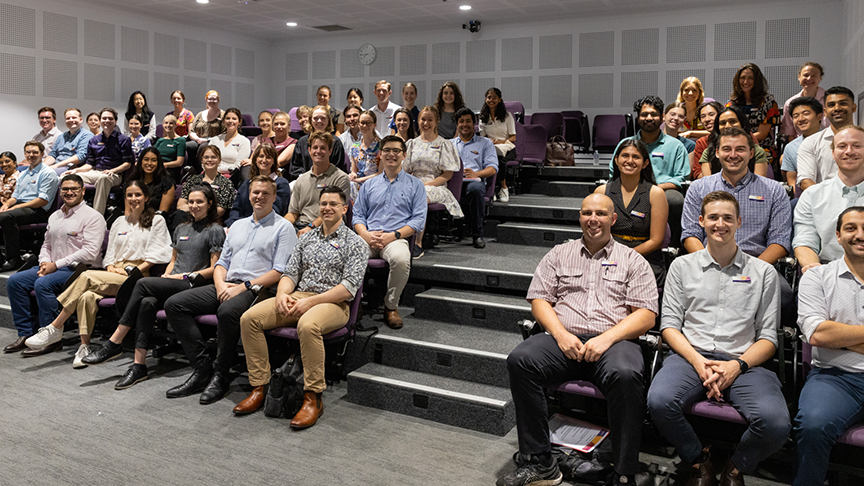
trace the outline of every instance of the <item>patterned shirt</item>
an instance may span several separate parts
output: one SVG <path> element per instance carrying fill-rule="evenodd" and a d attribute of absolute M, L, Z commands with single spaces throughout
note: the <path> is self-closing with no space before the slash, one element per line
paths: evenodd
<path fill-rule="evenodd" d="M 142 151 L 152 146 L 150 140 L 143 135 L 139 133 L 139 135 L 135 139 L 131 141 L 132 150 L 136 161 L 138 159 Z"/>
<path fill-rule="evenodd" d="M 179 136 L 184 137 L 188 134 L 188 127 L 192 124 L 194 120 L 194 116 L 190 110 L 183 108 L 180 114 L 177 118 L 177 123 L 175 129 L 175 134 Z M 166 117 L 169 114 L 173 115 L 174 114 L 173 110 L 166 113 Z"/>
<path fill-rule="evenodd" d="M 609 243 L 593 255 L 588 252 L 581 239 L 555 246 L 542 260 L 535 271 L 526 300 L 543 299 L 551 304 L 564 327 L 573 334 L 600 334 L 610 329 L 637 309 L 646 309 L 658 314 L 658 296 L 657 287 L 652 270 L 646 260 L 633 250 L 610 239 Z"/>
<path fill-rule="evenodd" d="M 12 195 L 16 186 L 19 173 L 17 171 L 10 174 L 3 174 L 0 178 L 0 204 L 5 203 Z"/>
<path fill-rule="evenodd" d="M 357 176 L 360 177 L 377 174 L 378 170 L 378 163 L 380 158 L 379 154 L 380 150 L 380 140 L 374 140 L 368 149 L 363 149 L 362 140 L 353 144 L 349 153 L 350 159 L 357 165 Z"/>
<path fill-rule="evenodd" d="M 368 247 L 365 241 L 341 222 L 335 231 L 325 237 L 322 226 L 303 235 L 296 244 L 284 272 L 283 276 L 291 279 L 296 285 L 295 290 L 303 292 L 323 293 L 341 284 L 354 296 L 360 285 L 365 274 L 368 258 Z"/>
<path fill-rule="evenodd" d="M 829 320 L 849 325 L 864 325 L 864 286 L 851 272 L 844 257 L 825 265 L 812 268 L 801 278 L 799 289 L 799 312 L 798 325 L 808 341 L 822 323 Z M 822 368 L 838 368 L 845 371 L 859 373 L 864 372 L 864 355 L 849 350 L 814 347 L 812 349 L 812 365 Z"/>
<path fill-rule="evenodd" d="M 770 244 L 777 244 L 786 249 L 787 254 L 791 254 L 791 232 L 792 228 L 791 209 L 787 193 L 778 182 L 748 172 L 733 188 L 720 172 L 694 181 L 686 195 L 682 216 L 682 242 L 689 237 L 695 237 L 705 244 L 705 232 L 698 222 L 703 198 L 708 194 L 715 191 L 724 191 L 734 196 L 739 202 L 742 227 L 736 231 L 735 238 L 741 250 L 750 255 L 759 257 Z"/>
<path fill-rule="evenodd" d="M 231 209 L 236 195 L 236 191 L 232 183 L 226 178 L 218 173 L 210 185 L 216 194 L 217 206 L 222 208 L 227 211 Z M 183 186 L 180 199 L 188 199 L 191 188 L 196 185 L 204 184 L 204 174 L 199 174 L 191 176 Z"/>

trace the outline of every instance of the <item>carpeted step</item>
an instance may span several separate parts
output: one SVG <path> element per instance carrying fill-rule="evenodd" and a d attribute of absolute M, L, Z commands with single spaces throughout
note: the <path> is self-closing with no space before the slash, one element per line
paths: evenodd
<path fill-rule="evenodd" d="M 516 321 L 531 318 L 531 306 L 523 296 L 509 296 L 478 292 L 434 288 L 415 295 L 415 317 L 426 319 L 511 332 L 516 332 Z"/>
<path fill-rule="evenodd" d="M 549 181 L 546 191 L 549 196 L 560 197 L 566 197 L 583 198 L 593 193 L 596 187 L 595 182 L 555 181 Z"/>
<path fill-rule="evenodd" d="M 499 224 L 497 228 L 497 242 L 504 243 L 522 245 L 546 247 L 551 247 L 571 239 L 576 239 L 581 238 L 582 232 L 580 226 L 568 225 L 560 225 L 541 223 L 513 222 Z"/>
<path fill-rule="evenodd" d="M 503 221 L 519 221 L 552 222 L 579 225 L 579 210 L 582 202 L 581 198 L 569 198 L 552 197 L 544 195 L 528 194 L 511 196 L 508 203 L 496 202 L 491 208 L 488 218 Z"/>

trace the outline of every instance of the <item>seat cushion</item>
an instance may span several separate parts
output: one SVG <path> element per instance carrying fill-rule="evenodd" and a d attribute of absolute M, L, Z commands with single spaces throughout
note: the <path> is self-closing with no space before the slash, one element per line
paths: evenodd
<path fill-rule="evenodd" d="M 546 388 L 559 391 L 566 393 L 595 398 L 605 399 L 605 397 L 597 387 L 588 381 L 580 380 L 571 380 L 573 381 L 564 382 L 556 385 L 552 385 Z"/>
<path fill-rule="evenodd" d="M 726 403 L 708 400 L 704 400 L 696 403 L 685 409 L 685 413 L 708 418 L 742 424 L 746 424 L 746 422 L 739 412 L 731 405 Z"/>

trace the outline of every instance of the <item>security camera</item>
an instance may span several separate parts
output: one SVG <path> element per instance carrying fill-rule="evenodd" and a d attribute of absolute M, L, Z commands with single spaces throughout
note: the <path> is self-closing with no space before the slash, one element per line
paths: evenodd
<path fill-rule="evenodd" d="M 472 20 L 467 24 L 463 24 L 462 27 L 463 29 L 467 29 L 472 33 L 477 33 L 480 31 L 481 27 L 481 22 L 476 20 Z"/>

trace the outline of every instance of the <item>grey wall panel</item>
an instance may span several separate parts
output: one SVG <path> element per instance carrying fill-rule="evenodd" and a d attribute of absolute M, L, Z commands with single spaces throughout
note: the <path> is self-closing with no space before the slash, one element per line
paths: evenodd
<path fill-rule="evenodd" d="M 115 60 L 116 56 L 116 30 L 113 24 L 83 19 L 82 23 L 83 39 L 83 51 L 86 56 Z"/>
<path fill-rule="evenodd" d="M 128 99 L 134 91 L 141 91 L 147 95 L 151 94 L 149 78 L 149 72 L 145 70 L 132 69 L 128 68 L 121 68 L 121 82 L 120 103 L 128 103 Z"/>
<path fill-rule="evenodd" d="M 255 79 L 255 52 L 250 50 L 238 48 L 234 48 L 235 54 L 234 76 L 251 79 Z"/>
<path fill-rule="evenodd" d="M 734 60 L 738 61 L 753 60 L 756 58 L 756 37 L 757 21 L 748 21 L 746 22 L 720 23 L 715 25 L 714 54 L 714 61 L 729 61 Z"/>
<path fill-rule="evenodd" d="M 487 90 L 495 85 L 495 77 L 486 78 L 466 79 L 463 91 L 464 100 L 467 107 L 476 112 L 479 112 L 485 102 L 485 93 Z"/>
<path fill-rule="evenodd" d="M 792 18 L 788 19 L 767 20 L 765 36 L 765 59 L 808 57 L 810 41 L 810 18 Z"/>
<path fill-rule="evenodd" d="M 427 48 L 426 44 L 418 44 L 416 45 L 406 45 L 400 47 L 400 75 L 404 76 L 427 75 Z"/>
<path fill-rule="evenodd" d="M 202 77 L 192 76 L 183 76 L 183 90 L 186 97 L 186 107 L 194 111 L 195 107 L 203 108 L 206 105 L 205 100 L 205 96 L 208 89 L 207 79 Z"/>
<path fill-rule="evenodd" d="M 622 30 L 621 65 L 657 64 L 659 59 L 659 28 L 645 28 L 647 29 Z"/>
<path fill-rule="evenodd" d="M 210 46 L 210 73 L 230 76 L 233 72 L 233 51 L 232 47 L 219 44 L 211 43 Z"/>
<path fill-rule="evenodd" d="M 163 67 L 179 69 L 180 65 L 180 38 L 177 36 L 158 33 L 154 33 L 154 65 Z"/>
<path fill-rule="evenodd" d="M 285 59 L 285 80 L 289 81 L 308 80 L 308 61 L 309 55 L 305 52 L 298 53 L 287 53 Z"/>
<path fill-rule="evenodd" d="M 32 56 L 20 55 L 0 52 L 0 72 L 5 73 L 0 78 L 0 94 L 31 96 L 35 96 L 36 58 Z"/>
<path fill-rule="evenodd" d="M 715 68 L 714 73 L 713 92 L 709 93 L 705 95 L 711 97 L 719 102 L 724 104 L 729 98 L 732 88 L 734 75 L 738 68 L 734 67 L 728 68 Z"/>
<path fill-rule="evenodd" d="M 43 40 L 43 49 L 47 51 L 57 52 L 69 54 L 78 54 L 78 18 L 45 11 L 43 14 L 43 24 L 42 28 Z"/>
<path fill-rule="evenodd" d="M 561 68 L 570 69 L 573 65 L 573 34 L 566 34 L 564 35 L 556 35 L 540 36 L 539 41 L 540 52 L 539 53 L 539 65 L 540 69 L 554 69 Z"/>
<path fill-rule="evenodd" d="M 438 74 L 459 73 L 461 67 L 460 42 L 447 42 L 445 43 L 432 43 L 432 74 Z"/>
<path fill-rule="evenodd" d="M 233 88 L 231 81 L 216 79 L 209 79 L 209 89 L 215 90 L 219 93 L 220 101 L 220 108 L 224 110 L 231 107 L 234 107 Z"/>
<path fill-rule="evenodd" d="M 526 110 L 533 109 L 532 95 L 533 93 L 533 76 L 520 76 L 518 77 L 501 77 L 501 88 L 503 99 L 507 101 L 520 101 Z"/>
<path fill-rule="evenodd" d="M 395 63 L 396 54 L 395 51 L 395 47 L 391 46 L 377 48 L 376 59 L 369 67 L 369 75 L 376 78 L 391 78 L 396 74 Z"/>
<path fill-rule="evenodd" d="M 529 70 L 533 69 L 533 37 L 522 37 L 518 38 L 508 38 L 502 39 L 501 62 L 501 71 L 525 70 Z"/>
<path fill-rule="evenodd" d="M 147 93 L 148 97 L 148 104 L 155 105 L 166 105 L 170 99 L 170 93 L 176 90 L 180 89 L 180 76 L 176 74 L 153 72 L 153 89 L 152 93 Z M 161 112 L 155 120 L 161 124 Z"/>
<path fill-rule="evenodd" d="M 658 88 L 658 71 L 642 71 L 638 72 L 625 72 L 621 73 L 620 107 L 631 107 L 636 100 L 646 95 L 659 95 Z"/>
<path fill-rule="evenodd" d="M 614 65 L 615 42 L 615 31 L 605 31 L 607 32 L 581 33 L 579 36 L 579 67 L 602 67 Z"/>
<path fill-rule="evenodd" d="M 242 113 L 251 115 L 257 125 L 257 118 L 258 112 L 256 111 L 255 100 L 255 85 L 251 83 L 236 82 L 234 85 L 235 97 L 234 104 Z"/>
<path fill-rule="evenodd" d="M 90 64 L 84 63 L 84 75 L 83 96 L 85 100 L 92 101 L 101 101 L 109 103 L 113 103 L 117 102 L 115 83 L 116 75 L 114 66 L 107 66 Z"/>
<path fill-rule="evenodd" d="M 765 68 L 764 74 L 769 82 L 769 92 L 774 95 L 779 107 L 782 107 L 787 99 L 801 91 L 801 87 L 797 79 L 799 65 L 788 65 L 786 66 L 769 66 Z"/>
<path fill-rule="evenodd" d="M 539 109 L 551 109 L 560 110 L 572 108 L 572 75 L 548 75 L 544 76 L 539 76 Z"/>
<path fill-rule="evenodd" d="M 207 43 L 201 41 L 185 38 L 184 39 L 184 54 L 183 59 L 184 69 L 201 72 L 207 72 L 207 64 L 208 60 L 207 55 Z"/>
<path fill-rule="evenodd" d="M 4 45 L 28 48 L 36 48 L 36 11 L 30 8 L 22 7 L 16 5 L 0 4 L 0 44 Z"/>
<path fill-rule="evenodd" d="M 149 31 L 122 26 L 121 29 L 121 61 L 150 64 L 149 51 L 150 53 L 149 36 Z"/>
<path fill-rule="evenodd" d="M 578 82 L 578 101 L 577 108 L 612 108 L 613 104 L 613 93 L 614 73 L 600 73 L 598 74 L 580 74 Z"/>
<path fill-rule="evenodd" d="M 496 55 L 496 39 L 472 41 L 466 42 L 466 63 L 465 70 L 470 73 L 477 72 L 491 72 L 495 71 Z"/>
<path fill-rule="evenodd" d="M 359 59 L 358 49 L 348 49 L 340 51 L 340 78 L 359 78 L 365 76 L 364 67 L 360 62 Z"/>
<path fill-rule="evenodd" d="M 321 80 L 334 79 L 336 76 L 336 51 L 330 50 L 332 51 L 316 51 L 312 53 L 312 78 L 316 80 Z"/>
<path fill-rule="evenodd" d="M 706 25 L 691 25 L 687 26 L 667 27 L 666 58 L 666 63 L 705 62 L 706 58 Z"/>
<path fill-rule="evenodd" d="M 286 86 L 286 104 L 285 109 L 290 110 L 291 108 L 306 104 L 308 104 L 307 93 L 307 85 L 294 85 L 292 86 Z"/>
<path fill-rule="evenodd" d="M 43 96 L 53 98 L 78 99 L 78 62 L 72 61 L 43 58 L 43 80 L 42 84 L 43 92 Z M 57 118 L 62 118 L 59 112 Z"/>

